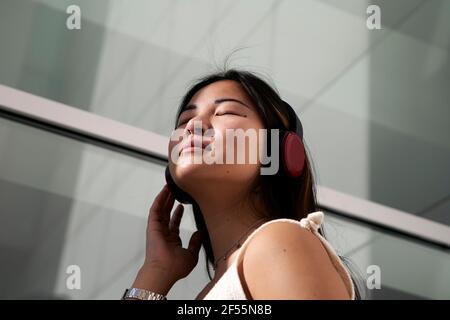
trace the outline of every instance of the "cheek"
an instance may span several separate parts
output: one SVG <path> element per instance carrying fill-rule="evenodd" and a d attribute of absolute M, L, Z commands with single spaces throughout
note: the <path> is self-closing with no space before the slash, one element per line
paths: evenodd
<path fill-rule="evenodd" d="M 235 116 L 225 117 L 213 127 L 215 131 L 220 131 L 224 136 L 227 129 L 228 130 L 233 130 L 242 129 L 243 131 L 254 130 L 258 134 L 259 129 L 263 128 L 263 125 L 259 119 L 253 118 L 247 118 L 239 116 L 233 117 Z"/>
<path fill-rule="evenodd" d="M 170 140 L 168 147 L 169 154 L 169 156 L 171 151 L 172 153 L 172 151 L 179 142 Z"/>
<path fill-rule="evenodd" d="M 224 116 L 218 125 L 219 128 L 224 129 L 226 128 L 231 129 L 238 129 L 240 128 L 245 130 L 251 128 L 255 128 L 259 126 L 258 122 L 255 119 L 247 117 L 239 116 Z"/>
<path fill-rule="evenodd" d="M 175 162 L 178 157 L 183 140 L 184 139 L 180 138 L 179 141 L 173 140 L 169 140 L 168 149 L 168 153 L 169 163 L 171 163 Z"/>
<path fill-rule="evenodd" d="M 232 128 L 233 127 L 222 128 L 220 131 L 220 135 L 216 135 L 216 139 L 222 139 L 222 144 L 218 143 L 217 146 L 219 154 L 222 154 L 224 160 L 230 164 L 234 164 L 259 165 L 260 161 L 260 131 L 261 127 L 249 126 L 243 126 L 242 124 Z M 232 163 L 228 162 L 227 155 L 234 158 Z M 226 130 L 231 130 L 227 136 Z M 222 152 L 220 149 L 222 146 Z"/>

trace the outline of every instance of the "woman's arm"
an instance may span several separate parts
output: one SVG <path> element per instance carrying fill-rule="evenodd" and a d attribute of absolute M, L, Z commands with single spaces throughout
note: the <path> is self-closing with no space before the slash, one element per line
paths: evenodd
<path fill-rule="evenodd" d="M 244 279 L 253 299 L 293 299 L 297 300 L 310 299 L 351 299 L 343 280 L 333 265 L 328 254 L 319 239 L 308 230 L 294 224 L 281 222 L 271 224 L 261 230 L 249 243 L 244 253 L 243 266 L 243 273 Z"/>
<path fill-rule="evenodd" d="M 147 267 L 144 265 L 139 270 L 135 280 L 132 285 L 133 288 L 145 289 L 154 292 L 159 293 L 166 296 L 174 284 L 175 282 L 171 277 L 170 273 L 160 269 L 155 269 L 151 267 Z"/>

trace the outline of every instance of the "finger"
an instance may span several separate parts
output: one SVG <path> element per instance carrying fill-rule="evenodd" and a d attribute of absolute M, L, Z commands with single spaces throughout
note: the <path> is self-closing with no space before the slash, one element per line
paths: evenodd
<path fill-rule="evenodd" d="M 169 188 L 167 198 L 165 199 L 164 206 L 163 206 L 161 214 L 162 214 L 165 221 L 167 221 L 168 224 L 170 220 L 170 217 L 174 203 L 175 199 L 174 195 L 170 192 L 170 190 Z"/>
<path fill-rule="evenodd" d="M 183 205 L 179 204 L 176 208 L 169 224 L 169 229 L 178 233 L 179 232 L 179 228 L 181 221 L 184 209 Z"/>
<path fill-rule="evenodd" d="M 172 209 L 175 198 L 174 194 L 171 192 L 169 188 L 168 189 L 168 194 L 166 200 L 165 198 L 164 207 L 163 209 L 165 213 L 170 213 Z"/>
<path fill-rule="evenodd" d="M 165 203 L 167 198 L 169 195 L 169 191 L 167 185 L 165 185 L 165 186 L 158 194 L 155 198 L 149 211 L 149 215 L 148 222 L 152 221 L 156 221 L 165 223 L 167 221 L 166 220 L 163 214 L 164 208 Z"/>
<path fill-rule="evenodd" d="M 198 255 L 202 244 L 201 235 L 199 231 L 197 231 L 193 233 L 190 239 L 187 250 L 190 251 L 198 260 Z"/>

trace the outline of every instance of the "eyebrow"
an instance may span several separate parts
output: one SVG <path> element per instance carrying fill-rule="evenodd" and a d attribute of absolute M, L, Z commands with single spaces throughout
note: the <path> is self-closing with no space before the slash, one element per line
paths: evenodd
<path fill-rule="evenodd" d="M 217 105 L 224 102 L 236 102 L 250 109 L 250 108 L 248 105 L 241 101 L 237 99 L 233 98 L 226 98 L 228 97 L 224 98 L 216 99 L 214 102 L 215 105 Z M 194 104 L 189 104 L 178 114 L 184 113 L 182 112 L 195 109 L 198 107 Z"/>

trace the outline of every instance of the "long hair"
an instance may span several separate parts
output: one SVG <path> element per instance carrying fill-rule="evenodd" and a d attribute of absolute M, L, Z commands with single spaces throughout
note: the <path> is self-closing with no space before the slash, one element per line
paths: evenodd
<path fill-rule="evenodd" d="M 280 174 L 270 175 L 258 175 L 252 183 L 248 196 L 256 212 L 269 220 L 281 218 L 288 218 L 298 220 L 304 218 L 310 213 L 318 210 L 316 191 L 312 165 L 305 143 L 305 165 L 302 174 L 296 178 L 288 178 Z M 177 122 L 180 114 L 198 91 L 212 83 L 223 80 L 230 80 L 238 82 L 252 101 L 268 132 L 272 129 L 285 130 L 287 124 L 290 128 L 293 124 L 285 123 L 289 116 L 282 100 L 276 89 L 254 73 L 242 70 L 229 69 L 209 74 L 196 80 L 183 97 L 176 115 L 175 125 Z M 196 226 L 202 235 L 202 245 L 204 249 L 206 258 L 206 270 L 211 281 L 210 266 L 214 264 L 215 259 L 208 231 L 200 208 L 195 201 L 192 205 Z M 361 299 L 360 290 L 354 274 L 349 268 L 354 285 L 356 298 Z M 259 211 L 254 201 L 256 194 L 263 203 L 263 212 Z M 318 232 L 325 238 L 324 232 L 321 227 Z M 348 267 L 347 259 L 342 257 L 344 262 Z"/>

